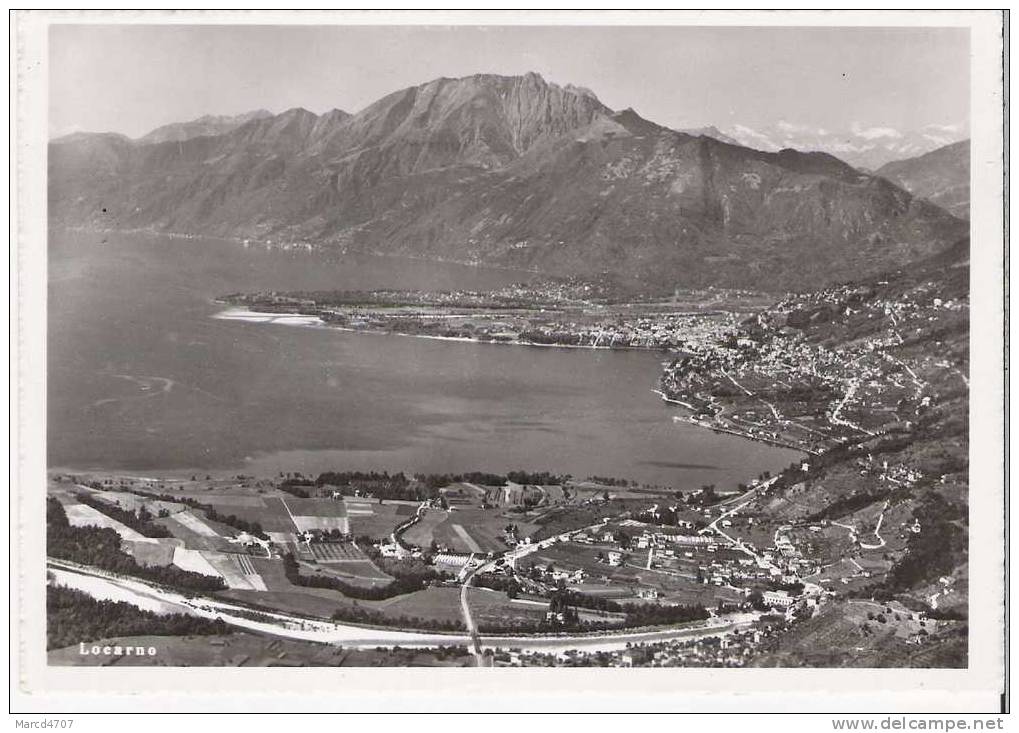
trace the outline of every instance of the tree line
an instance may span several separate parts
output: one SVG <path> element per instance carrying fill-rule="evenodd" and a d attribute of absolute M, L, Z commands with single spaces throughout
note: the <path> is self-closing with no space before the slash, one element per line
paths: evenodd
<path fill-rule="evenodd" d="M 450 632 L 457 631 L 464 631 L 465 627 L 462 621 L 458 619 L 441 619 L 402 615 L 398 616 L 388 616 L 374 609 L 354 605 L 340 608 L 332 614 L 331 619 L 337 621 L 399 628 L 404 630 L 413 629 Z"/>
<path fill-rule="evenodd" d="M 140 506 L 137 513 L 97 499 L 91 495 L 84 492 L 77 492 L 76 497 L 80 503 L 87 505 L 127 526 L 145 536 L 152 538 L 168 538 L 173 536 L 169 529 L 155 522 L 154 517 L 144 506 Z"/>
<path fill-rule="evenodd" d="M 829 504 L 823 509 L 804 518 L 805 522 L 811 523 L 826 519 L 832 519 L 845 516 L 872 504 L 885 500 L 888 496 L 887 492 L 869 492 L 865 491 L 840 498 Z"/>
<path fill-rule="evenodd" d="M 570 474 L 557 474 L 547 471 L 534 471 L 514 470 L 503 474 L 481 471 L 473 471 L 457 473 L 419 473 L 410 478 L 402 472 L 391 474 L 386 471 L 378 472 L 346 471 L 342 472 L 332 471 L 323 472 L 313 481 L 317 486 L 332 485 L 340 486 L 365 484 L 372 485 L 391 485 L 395 487 L 406 486 L 417 480 L 429 488 L 441 488 L 451 484 L 464 482 L 490 486 L 503 486 L 509 481 L 521 484 L 552 485 L 562 484 L 570 478 Z M 299 474 L 295 474 L 290 480 L 297 484 L 309 485 L 311 480 L 303 480 Z"/>

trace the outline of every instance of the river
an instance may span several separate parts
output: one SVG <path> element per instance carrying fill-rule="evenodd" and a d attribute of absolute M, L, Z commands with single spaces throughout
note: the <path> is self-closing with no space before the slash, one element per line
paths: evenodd
<path fill-rule="evenodd" d="M 666 405 L 652 392 L 665 355 L 651 352 L 543 348 L 454 342 L 217 319 L 216 295 L 255 290 L 410 288 L 431 289 L 488 289 L 534 277 L 529 273 L 405 259 L 272 250 L 222 240 L 54 231 L 49 238 L 48 459 L 53 468 L 153 473 L 230 471 L 259 474 L 336 469 L 435 471 L 530 469 L 628 478 L 686 489 L 713 482 L 721 490 L 794 461 L 796 453 L 672 421 L 682 408 Z"/>
<path fill-rule="evenodd" d="M 210 619 L 220 619 L 234 628 L 297 640 L 366 648 L 393 645 L 408 647 L 432 647 L 470 644 L 470 638 L 462 634 L 444 634 L 358 626 L 267 611 L 257 611 L 257 618 L 252 617 L 249 609 L 227 602 L 202 596 L 189 598 L 180 593 L 156 587 L 136 579 L 119 578 L 58 561 L 51 561 L 47 570 L 55 584 L 80 590 L 99 600 L 124 601 L 158 613 L 184 613 Z M 575 649 L 587 651 L 620 651 L 635 643 L 649 643 L 723 635 L 750 625 L 760 614 L 745 613 L 663 629 L 538 636 L 481 636 L 480 641 L 483 648 L 515 648 L 538 652 L 553 653 Z"/>

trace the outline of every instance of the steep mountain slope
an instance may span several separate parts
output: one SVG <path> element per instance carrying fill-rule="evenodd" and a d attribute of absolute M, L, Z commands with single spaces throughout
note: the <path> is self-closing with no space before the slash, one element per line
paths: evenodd
<path fill-rule="evenodd" d="M 233 116 L 222 116 L 208 115 L 186 122 L 168 124 L 155 129 L 140 138 L 139 142 L 146 144 L 153 144 L 169 141 L 182 141 L 197 137 L 222 135 L 252 120 L 272 117 L 271 113 L 263 109 Z"/>
<path fill-rule="evenodd" d="M 970 178 L 970 140 L 965 140 L 938 149 L 921 156 L 885 164 L 875 173 L 889 180 L 916 196 L 924 198 L 940 206 L 959 218 L 969 219 Z"/>
<path fill-rule="evenodd" d="M 534 73 L 521 77 L 482 75 L 460 79 L 440 79 L 386 96 L 358 114 L 336 134 L 325 141 L 329 152 L 350 155 L 375 150 L 385 151 L 395 164 L 387 173 L 409 174 L 452 165 L 476 165 L 483 168 L 504 166 L 539 144 L 568 133 L 612 113 L 589 92 L 548 83 Z"/>
<path fill-rule="evenodd" d="M 439 80 L 391 94 L 351 117 L 335 112 L 319 117 L 303 109 L 249 122 L 223 135 L 147 145 L 124 141 L 81 139 L 50 145 L 50 211 L 54 224 L 165 230 L 279 241 L 311 241 L 344 248 L 540 269 L 551 273 L 590 275 L 609 270 L 656 287 L 690 284 L 742 285 L 763 288 L 806 287 L 854 274 L 895 266 L 937 251 L 964 233 L 963 223 L 880 178 L 865 176 L 830 155 L 789 150 L 767 153 L 667 130 L 628 110 L 613 112 L 587 90 L 558 86 L 530 73 L 522 77 L 479 76 Z"/>
<path fill-rule="evenodd" d="M 774 527 L 788 533 L 815 563 L 801 577 L 826 589 L 833 598 L 813 620 L 803 617 L 754 663 L 830 666 L 888 666 L 912 656 L 918 664 L 930 654 L 953 666 L 966 663 L 965 622 L 968 607 L 969 471 L 969 243 L 964 239 L 932 257 L 880 275 L 793 296 L 746 320 L 711 347 L 678 359 L 665 370 L 662 387 L 665 395 L 691 406 L 706 427 L 739 426 L 752 437 L 796 439 L 813 453 L 780 473 L 766 491 L 757 491 L 743 506 L 767 539 Z M 896 623 L 918 611 L 943 620 L 923 626 Z"/>

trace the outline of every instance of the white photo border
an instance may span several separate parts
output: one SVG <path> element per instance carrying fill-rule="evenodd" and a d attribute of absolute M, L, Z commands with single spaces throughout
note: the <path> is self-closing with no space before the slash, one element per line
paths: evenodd
<path fill-rule="evenodd" d="M 577 710 L 834 712 L 860 710 L 946 712 L 997 712 L 1005 666 L 1005 512 L 1004 311 L 1003 86 L 1002 14 L 998 11 L 517 11 L 18 11 L 12 23 L 11 239 L 16 251 L 15 296 L 13 319 L 11 541 L 12 707 L 26 711 L 275 711 Z M 968 669 L 540 669 L 151 668 L 105 669 L 48 667 L 45 650 L 46 325 L 47 253 L 46 189 L 48 26 L 58 23 L 461 25 L 932 26 L 970 28 L 971 38 L 972 191 L 971 195 L 970 638 Z"/>

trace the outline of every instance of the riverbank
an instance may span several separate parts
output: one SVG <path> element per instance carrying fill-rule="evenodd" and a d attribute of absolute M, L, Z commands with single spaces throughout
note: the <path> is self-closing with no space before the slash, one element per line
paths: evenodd
<path fill-rule="evenodd" d="M 77 588 L 97 599 L 120 600 L 167 613 L 186 613 L 210 619 L 219 619 L 230 625 L 247 631 L 297 640 L 369 649 L 384 646 L 432 648 L 454 645 L 468 645 L 473 642 L 468 635 L 454 633 L 418 632 L 341 623 L 259 609 L 251 609 L 239 604 L 201 596 L 189 596 L 139 580 L 122 577 L 59 560 L 47 559 L 47 567 L 57 582 Z M 525 648 L 532 651 L 554 652 L 582 648 L 587 651 L 616 651 L 638 643 L 723 635 L 749 626 L 757 617 L 753 614 L 738 614 L 730 617 L 670 628 L 593 632 L 581 634 L 509 636 L 483 635 L 478 638 L 483 648 Z"/>

